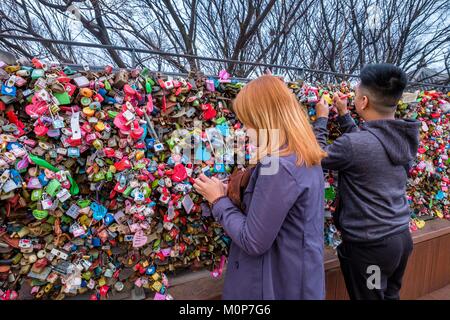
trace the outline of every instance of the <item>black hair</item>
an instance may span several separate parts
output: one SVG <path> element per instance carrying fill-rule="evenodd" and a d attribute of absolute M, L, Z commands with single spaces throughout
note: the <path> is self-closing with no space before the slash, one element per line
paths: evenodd
<path fill-rule="evenodd" d="M 360 85 L 362 89 L 368 91 L 370 100 L 377 109 L 382 112 L 388 112 L 391 108 L 395 107 L 399 99 L 400 99 L 407 84 L 407 76 L 402 69 L 392 64 L 382 63 L 384 64 L 368 64 L 361 70 L 360 75 L 361 82 Z M 383 111 L 383 107 L 387 107 Z"/>

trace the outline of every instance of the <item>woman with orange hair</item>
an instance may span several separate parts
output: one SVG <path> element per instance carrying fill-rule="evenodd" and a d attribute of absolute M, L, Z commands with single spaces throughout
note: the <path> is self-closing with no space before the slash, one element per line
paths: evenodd
<path fill-rule="evenodd" d="M 243 196 L 237 201 L 227 196 L 227 187 L 220 180 L 202 175 L 195 181 L 194 188 L 211 203 L 213 215 L 232 239 L 222 299 L 324 299 L 323 236 L 324 187 L 322 170 L 320 164 L 326 153 L 320 148 L 306 115 L 294 95 L 280 78 L 269 75 L 264 75 L 248 83 L 240 92 L 234 102 L 233 108 L 238 118 L 246 128 L 255 130 L 258 140 L 256 156 L 257 163 L 251 171 Z"/>

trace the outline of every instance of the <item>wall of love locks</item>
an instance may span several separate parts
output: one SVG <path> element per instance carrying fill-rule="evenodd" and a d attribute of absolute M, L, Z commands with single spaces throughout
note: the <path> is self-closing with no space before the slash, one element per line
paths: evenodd
<path fill-rule="evenodd" d="M 222 70 L 218 79 L 193 78 L 169 80 L 162 75 L 143 70 L 113 72 L 109 66 L 100 72 L 76 71 L 34 59 L 27 65 L 10 65 L 0 62 L 0 78 L 2 82 L 0 104 L 0 295 L 4 299 L 57 299 L 93 291 L 91 299 L 99 299 L 128 289 L 141 288 L 150 299 L 170 299 L 168 273 L 178 270 L 208 268 L 214 277 L 221 274 L 230 240 L 210 215 L 208 207 L 192 189 L 193 178 L 201 172 L 224 179 L 234 167 L 215 163 L 214 143 L 206 133 L 208 128 L 216 127 L 226 136 L 229 131 L 242 127 L 233 114 L 231 102 L 243 84 L 230 80 L 228 74 Z M 434 91 L 426 91 L 400 104 L 398 116 L 408 116 L 422 121 L 421 145 L 408 187 L 408 193 L 413 213 L 411 229 L 422 227 L 421 215 L 449 218 L 448 184 L 450 96 Z M 320 95 L 330 100 L 332 91 L 339 90 L 352 96 L 352 92 L 346 84 L 312 87 L 299 82 L 287 83 L 305 106 L 310 117 L 314 120 L 314 104 Z M 171 137 L 171 132 L 178 129 L 185 133 L 185 137 L 199 138 L 203 143 L 194 152 L 194 164 L 176 152 L 185 139 Z M 334 210 L 336 173 L 326 172 L 327 215 Z M 338 243 L 339 237 L 330 220 L 325 218 L 325 243 L 334 246 Z M 201 120 L 205 130 L 194 135 L 194 120 Z M 330 121 L 330 140 L 339 136 L 339 129 Z M 239 151 L 246 155 L 246 147 Z"/>

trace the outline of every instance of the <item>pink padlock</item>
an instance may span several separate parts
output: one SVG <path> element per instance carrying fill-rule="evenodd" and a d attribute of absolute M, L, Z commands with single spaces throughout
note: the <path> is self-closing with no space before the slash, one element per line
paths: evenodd
<path fill-rule="evenodd" d="M 136 90 L 133 89 L 130 85 L 126 84 L 125 84 L 123 88 L 125 94 L 129 96 L 134 96 L 136 94 Z"/>
<path fill-rule="evenodd" d="M 92 142 L 95 141 L 97 137 L 95 133 L 89 133 L 91 134 L 87 134 L 85 138 L 87 143 L 90 144 L 94 143 Z"/>

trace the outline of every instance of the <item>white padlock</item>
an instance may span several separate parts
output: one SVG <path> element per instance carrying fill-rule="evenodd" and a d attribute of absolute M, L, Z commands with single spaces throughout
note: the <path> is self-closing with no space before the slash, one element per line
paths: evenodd
<path fill-rule="evenodd" d="M 62 202 L 64 202 L 70 198 L 71 196 L 68 190 L 67 189 L 63 189 L 59 191 L 56 196 L 57 196 L 58 199 Z"/>
<path fill-rule="evenodd" d="M 44 210 L 48 210 L 52 208 L 53 204 L 53 201 L 49 198 L 45 198 L 47 199 L 43 199 L 41 202 L 42 207 Z"/>
<path fill-rule="evenodd" d="M 88 79 L 84 76 L 80 76 L 73 79 L 73 80 L 77 86 L 82 88 L 84 87 L 88 87 L 90 83 Z"/>

